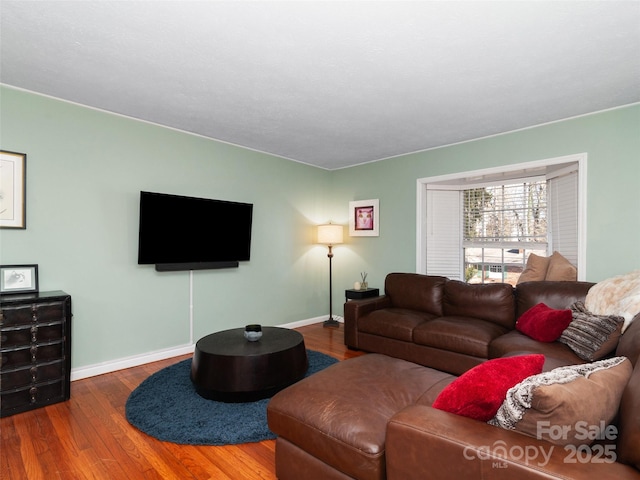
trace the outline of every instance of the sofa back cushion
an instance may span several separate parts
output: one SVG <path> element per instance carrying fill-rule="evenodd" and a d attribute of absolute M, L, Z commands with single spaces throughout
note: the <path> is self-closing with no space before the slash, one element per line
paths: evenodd
<path fill-rule="evenodd" d="M 447 281 L 446 277 L 407 273 L 391 273 L 387 275 L 385 282 L 385 295 L 390 298 L 391 302 L 394 307 L 420 311 L 430 313 L 438 316 L 442 316 L 442 305 L 444 293 L 444 286 Z"/>
<path fill-rule="evenodd" d="M 464 282 L 450 279 L 445 285 L 443 312 L 445 316 L 461 316 L 478 318 L 489 321 L 508 328 L 514 328 L 515 322 L 514 313 L 515 311 L 513 289 L 511 285 L 503 283 L 489 284 L 468 284 Z"/>
<path fill-rule="evenodd" d="M 595 284 L 588 282 L 558 281 L 532 281 L 518 284 L 515 289 L 516 307 L 516 319 L 528 310 L 539 303 L 543 303 L 554 309 L 569 309 L 571 305 L 577 301 L 584 301 L 588 290 Z"/>

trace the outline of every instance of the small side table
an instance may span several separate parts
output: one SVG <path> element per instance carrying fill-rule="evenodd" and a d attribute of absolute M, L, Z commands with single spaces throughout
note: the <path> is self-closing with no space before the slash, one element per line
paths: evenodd
<path fill-rule="evenodd" d="M 345 290 L 345 301 L 354 300 L 360 299 L 371 298 L 379 296 L 379 288 L 369 288 L 365 289 L 358 290 L 350 289 Z"/>

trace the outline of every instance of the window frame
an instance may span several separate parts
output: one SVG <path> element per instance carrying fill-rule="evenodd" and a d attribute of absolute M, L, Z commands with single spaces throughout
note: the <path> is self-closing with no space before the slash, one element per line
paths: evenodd
<path fill-rule="evenodd" d="M 553 177 L 558 172 L 563 172 L 574 167 L 577 171 L 578 182 L 577 201 L 577 238 L 577 260 L 578 280 L 582 281 L 586 280 L 586 231 L 587 209 L 586 195 L 587 175 L 587 152 L 564 156 L 483 169 L 422 178 L 417 179 L 416 234 L 416 273 L 427 274 L 427 235 L 428 229 L 427 214 L 428 210 L 427 199 L 429 189 L 448 190 L 458 190 L 471 188 L 475 186 L 500 181 L 508 184 L 512 179 L 517 179 L 545 176 Z M 464 278 L 464 272 L 461 267 L 461 278 Z M 553 245 L 553 239 L 549 238 L 549 243 Z"/>

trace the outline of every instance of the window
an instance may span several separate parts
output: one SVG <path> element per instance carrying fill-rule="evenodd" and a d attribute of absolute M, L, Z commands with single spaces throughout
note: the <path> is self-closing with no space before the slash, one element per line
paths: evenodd
<path fill-rule="evenodd" d="M 586 212 L 586 153 L 504 167 L 426 178 L 418 180 L 417 271 L 476 283 L 505 282 L 515 284 L 531 252 L 545 257 L 558 250 L 578 268 L 578 279 L 585 279 L 585 246 L 583 236 Z"/>
<path fill-rule="evenodd" d="M 547 184 L 545 180 L 525 181 L 460 190 L 463 209 L 463 239 L 464 279 L 470 283 L 504 282 L 515 284 L 526 263 L 529 253 L 546 256 L 547 244 Z"/>

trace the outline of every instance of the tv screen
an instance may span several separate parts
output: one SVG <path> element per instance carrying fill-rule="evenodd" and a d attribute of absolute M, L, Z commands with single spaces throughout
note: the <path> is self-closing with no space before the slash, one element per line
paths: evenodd
<path fill-rule="evenodd" d="M 250 260 L 252 218 L 253 204 L 140 191 L 140 202 L 138 264 L 170 264 L 179 269 L 220 268 L 220 266 L 237 266 L 237 262 Z M 236 265 L 225 265 L 230 262 Z"/>

